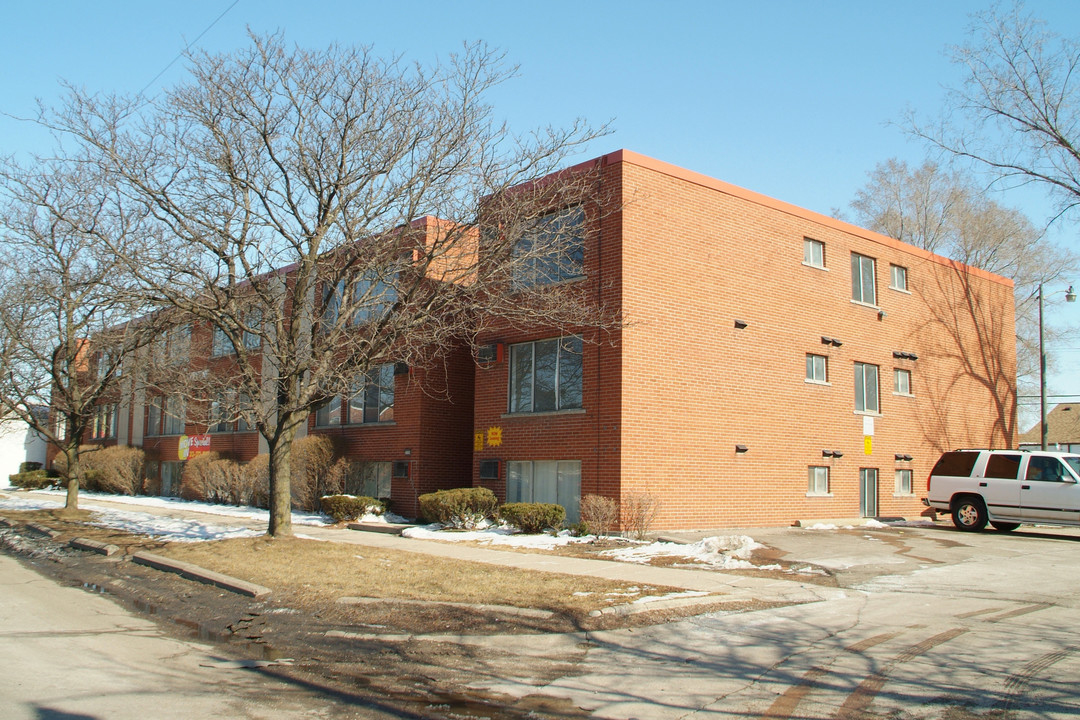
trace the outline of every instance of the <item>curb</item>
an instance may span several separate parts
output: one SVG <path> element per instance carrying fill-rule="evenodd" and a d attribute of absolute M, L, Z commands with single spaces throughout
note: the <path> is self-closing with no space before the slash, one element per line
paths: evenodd
<path fill-rule="evenodd" d="M 69 546 L 73 548 L 97 553 L 102 555 L 109 556 L 116 554 L 120 549 L 117 545 L 104 543 L 90 539 L 84 538 L 74 538 L 69 541 Z"/>
<path fill-rule="evenodd" d="M 370 532 L 394 535 L 401 535 L 403 530 L 415 526 L 410 524 L 372 523 L 353 522 L 346 525 L 347 530 Z"/>
<path fill-rule="evenodd" d="M 60 532 L 41 524 L 32 522 L 25 523 L 27 528 L 37 533 L 54 539 L 60 535 Z"/>
<path fill-rule="evenodd" d="M 480 612 L 499 612 L 512 615 L 542 619 L 547 619 L 554 616 L 554 612 L 530 608 L 523 608 L 515 606 L 439 601 L 425 601 L 408 599 L 363 597 L 341 597 L 336 602 L 340 604 L 358 605 L 369 604 L 390 603 L 423 606 L 435 605 L 473 610 Z"/>
<path fill-rule="evenodd" d="M 591 611 L 588 616 L 595 617 L 606 615 L 624 616 L 659 610 L 704 605 L 716 605 L 736 603 L 745 601 L 745 598 L 734 597 L 727 595 L 710 594 L 704 596 L 675 598 L 664 600 L 658 600 L 642 603 L 638 602 L 606 607 L 601 609 Z"/>
<path fill-rule="evenodd" d="M 259 585 L 234 578 L 188 563 L 145 552 L 140 552 L 132 554 L 132 561 L 138 564 L 169 572 L 174 572 L 188 579 L 215 586 L 231 592 L 255 598 L 261 598 L 271 593 L 270 589 Z"/>

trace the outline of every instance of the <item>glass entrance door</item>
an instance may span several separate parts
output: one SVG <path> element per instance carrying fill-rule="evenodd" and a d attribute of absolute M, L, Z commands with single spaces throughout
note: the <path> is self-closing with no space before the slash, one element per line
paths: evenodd
<path fill-rule="evenodd" d="M 871 468 L 864 468 L 860 470 L 860 516 L 866 518 L 878 516 L 878 473 L 877 469 Z"/>

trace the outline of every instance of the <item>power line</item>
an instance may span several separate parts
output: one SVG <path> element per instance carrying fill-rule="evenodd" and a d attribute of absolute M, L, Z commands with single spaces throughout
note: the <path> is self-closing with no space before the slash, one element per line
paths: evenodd
<path fill-rule="evenodd" d="M 166 72 L 196 43 L 234 7 L 241 0 L 234 0 L 231 5 L 227 8 L 188 44 L 156 75 L 141 89 L 137 95 L 140 96 L 162 76 Z"/>

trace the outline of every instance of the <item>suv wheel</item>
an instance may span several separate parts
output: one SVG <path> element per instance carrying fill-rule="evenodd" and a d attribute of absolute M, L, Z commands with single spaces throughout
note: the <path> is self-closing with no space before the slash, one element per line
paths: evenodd
<path fill-rule="evenodd" d="M 977 532 L 982 530 L 987 522 L 987 512 L 982 499 L 976 496 L 966 496 L 954 500 L 952 511 L 953 523 L 959 530 L 969 532 Z"/>
<path fill-rule="evenodd" d="M 1010 532 L 1016 529 L 1020 526 L 1020 523 L 995 521 L 990 521 L 990 523 L 998 532 Z"/>

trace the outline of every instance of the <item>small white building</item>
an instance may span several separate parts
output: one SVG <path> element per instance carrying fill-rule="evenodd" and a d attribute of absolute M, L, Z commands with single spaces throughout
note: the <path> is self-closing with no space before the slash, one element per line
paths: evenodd
<path fill-rule="evenodd" d="M 41 434 L 31 429 L 27 423 L 16 419 L 10 419 L 0 424 L 0 488 L 10 487 L 9 476 L 18 472 L 20 464 L 28 461 L 41 463 L 43 468 L 46 458 L 46 440 Z"/>

